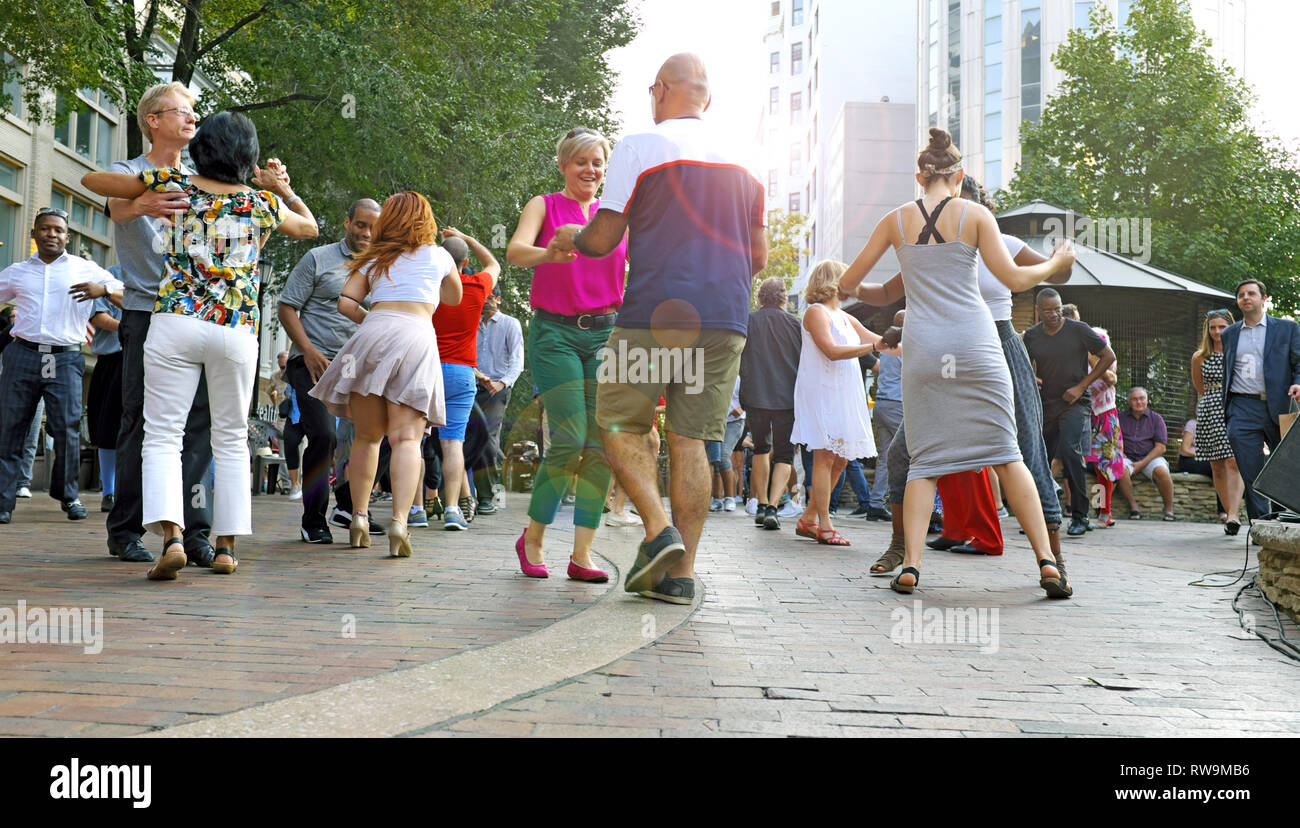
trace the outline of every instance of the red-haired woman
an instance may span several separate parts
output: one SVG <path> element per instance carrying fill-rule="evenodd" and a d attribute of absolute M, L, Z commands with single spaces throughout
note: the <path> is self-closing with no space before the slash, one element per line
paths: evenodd
<path fill-rule="evenodd" d="M 336 415 L 351 420 L 356 430 L 348 467 L 349 487 L 354 497 L 353 518 L 349 533 L 352 548 L 370 546 L 368 506 L 381 442 L 387 436 L 391 451 L 390 474 L 393 486 L 392 517 L 388 533 L 391 557 L 407 557 L 412 553 L 406 522 L 420 481 L 421 440 L 427 426 L 445 425 L 445 410 L 440 359 L 431 318 L 440 303 L 455 305 L 462 300 L 462 284 L 449 254 L 436 243 L 436 222 L 428 201 L 416 192 L 395 193 L 386 200 L 373 230 L 370 247 L 351 262 L 349 277 L 338 299 L 339 311 L 362 326 L 337 355 L 310 393 Z M 371 305 L 369 312 L 360 304 L 369 294 Z"/>

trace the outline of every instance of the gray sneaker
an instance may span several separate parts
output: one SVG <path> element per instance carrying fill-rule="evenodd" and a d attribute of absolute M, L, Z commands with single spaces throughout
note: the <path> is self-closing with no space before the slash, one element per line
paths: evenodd
<path fill-rule="evenodd" d="M 649 542 L 644 542 L 639 545 L 636 560 L 625 581 L 624 589 L 628 592 L 639 593 L 649 590 L 665 576 L 666 570 L 682 558 L 685 554 L 685 548 L 681 535 L 675 527 L 668 526 Z"/>
<path fill-rule="evenodd" d="M 658 585 L 652 589 L 638 592 L 644 597 L 655 599 L 675 604 L 688 605 L 693 602 L 694 594 L 694 578 L 672 578 L 665 575 Z"/>

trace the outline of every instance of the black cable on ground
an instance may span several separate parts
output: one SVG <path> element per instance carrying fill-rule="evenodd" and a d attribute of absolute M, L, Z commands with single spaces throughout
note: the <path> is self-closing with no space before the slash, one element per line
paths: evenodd
<path fill-rule="evenodd" d="M 1253 577 L 1250 582 L 1244 584 L 1232 600 L 1232 607 L 1237 612 L 1242 628 L 1254 634 L 1274 649 L 1282 653 L 1293 660 L 1300 662 L 1300 642 L 1294 641 L 1287 637 L 1284 631 L 1284 623 L 1276 607 L 1258 587 Z M 1252 587 L 1260 600 L 1267 604 L 1271 611 L 1277 628 L 1278 639 L 1273 639 L 1262 634 L 1256 625 L 1247 625 L 1245 618 L 1245 612 L 1239 605 L 1239 599 Z"/>
<path fill-rule="evenodd" d="M 1245 556 L 1242 569 L 1235 573 L 1236 577 L 1232 581 L 1225 583 L 1205 583 L 1205 579 L 1217 576 L 1225 577 L 1234 575 L 1234 571 L 1210 572 L 1191 582 L 1188 585 L 1206 588 L 1224 588 L 1234 585 L 1243 579 L 1252 569 L 1249 565 L 1250 556 L 1251 530 L 1253 523 L 1248 516 L 1245 535 Z M 1267 519 L 1277 516 L 1281 512 L 1277 512 L 1260 518 Z"/>

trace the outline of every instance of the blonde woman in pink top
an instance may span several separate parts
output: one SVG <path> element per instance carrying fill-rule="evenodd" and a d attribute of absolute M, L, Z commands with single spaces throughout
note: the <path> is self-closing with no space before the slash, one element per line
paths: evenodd
<path fill-rule="evenodd" d="M 609 576 L 593 566 L 590 551 L 602 514 L 611 475 L 595 420 L 597 376 L 601 352 L 622 302 L 626 273 L 626 239 L 608 256 L 594 260 L 577 253 L 548 252 L 547 246 L 558 227 L 568 224 L 585 225 L 598 209 L 597 193 L 603 181 L 610 152 L 609 142 L 595 130 L 575 127 L 557 143 L 557 161 L 565 182 L 560 192 L 536 196 L 526 204 L 505 256 L 513 266 L 534 268 L 530 297 L 533 314 L 528 333 L 528 362 L 547 414 L 551 445 L 537 475 L 529 508 L 530 523 L 515 544 L 521 570 L 530 577 L 548 578 L 542 548 L 546 527 L 554 522 L 569 481 L 578 475 L 574 515 L 575 535 L 567 576 L 578 581 L 605 582 Z"/>

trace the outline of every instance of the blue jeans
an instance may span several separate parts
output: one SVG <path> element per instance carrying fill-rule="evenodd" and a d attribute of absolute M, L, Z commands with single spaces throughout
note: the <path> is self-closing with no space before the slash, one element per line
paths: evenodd
<path fill-rule="evenodd" d="M 860 508 L 864 508 L 870 503 L 871 493 L 866 481 L 861 465 L 858 460 L 850 460 L 847 464 L 844 471 L 832 490 L 830 504 L 833 509 L 839 504 L 843 485 L 847 479 L 857 499 Z"/>
<path fill-rule="evenodd" d="M 876 442 L 878 453 L 874 482 L 871 489 L 869 505 L 879 508 L 884 508 L 888 497 L 889 483 L 889 449 L 902 423 L 902 401 L 883 399 L 877 399 L 872 412 L 872 422 L 876 430 Z"/>

